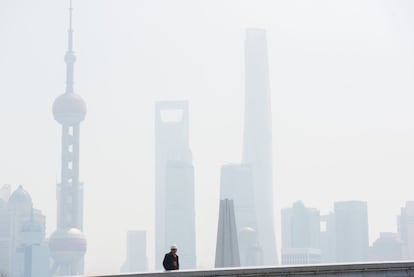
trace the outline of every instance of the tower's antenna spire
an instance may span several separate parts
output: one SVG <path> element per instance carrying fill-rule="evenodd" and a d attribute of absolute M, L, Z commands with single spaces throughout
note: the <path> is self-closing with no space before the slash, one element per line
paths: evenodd
<path fill-rule="evenodd" d="M 68 39 L 68 51 L 72 51 L 72 36 L 73 32 L 72 25 L 72 13 L 73 9 L 72 4 L 72 0 L 70 0 L 69 7 L 69 22 Z"/>
<path fill-rule="evenodd" d="M 73 93 L 74 91 L 74 65 L 76 58 L 73 51 L 73 38 L 72 19 L 72 15 L 73 9 L 72 4 L 72 0 L 69 0 L 69 19 L 68 40 L 68 48 L 65 57 L 65 61 L 67 66 L 66 87 L 66 93 Z"/>

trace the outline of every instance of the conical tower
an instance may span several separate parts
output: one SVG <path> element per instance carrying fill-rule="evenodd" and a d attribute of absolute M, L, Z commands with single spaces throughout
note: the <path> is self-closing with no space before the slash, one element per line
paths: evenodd
<path fill-rule="evenodd" d="M 240 267 L 240 261 L 237 232 L 233 200 L 224 199 L 220 200 L 219 217 L 218 226 L 216 247 L 215 266 L 216 268 L 231 267 Z"/>

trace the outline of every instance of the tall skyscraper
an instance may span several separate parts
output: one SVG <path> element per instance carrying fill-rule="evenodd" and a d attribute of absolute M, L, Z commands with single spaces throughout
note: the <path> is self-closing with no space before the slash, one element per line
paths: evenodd
<path fill-rule="evenodd" d="M 240 266 L 256 266 L 262 264 L 261 255 L 255 257 L 254 254 L 259 254 L 254 250 L 258 247 L 257 228 L 257 223 L 256 214 L 252 171 L 250 166 L 243 164 L 228 164 L 221 167 L 220 199 L 231 199 L 234 204 L 235 217 L 240 255 Z"/>
<path fill-rule="evenodd" d="M 155 221 L 155 237 L 156 249 L 155 264 L 157 269 L 161 269 L 164 255 L 172 244 L 178 245 L 180 256 L 180 268 L 196 268 L 195 219 L 194 194 L 194 170 L 192 164 L 192 156 L 189 144 L 189 122 L 188 101 L 172 101 L 170 102 L 157 102 L 155 108 L 155 137 L 156 141 L 155 146 L 155 212 L 156 216 Z"/>
<path fill-rule="evenodd" d="M 367 203 L 362 201 L 343 201 L 343 202 L 334 202 L 335 221 L 336 229 L 335 227 L 336 237 L 336 262 L 351 262 L 366 261 L 368 258 L 369 241 L 368 240 L 368 214 Z"/>
<path fill-rule="evenodd" d="M 398 217 L 398 231 L 401 239 L 403 243 L 403 258 L 413 260 L 414 258 L 414 201 L 407 201 L 405 207 L 401 207 L 401 213 Z"/>
<path fill-rule="evenodd" d="M 239 267 L 240 263 L 237 232 L 236 227 L 234 206 L 232 200 L 228 199 L 220 200 L 219 216 L 217 236 L 216 246 L 215 265 L 216 268 L 229 267 Z"/>
<path fill-rule="evenodd" d="M 68 44 L 68 49 L 65 56 L 66 70 L 66 91 L 55 100 L 53 106 L 53 114 L 56 121 L 62 125 L 61 166 L 61 182 L 57 186 L 57 229 L 51 236 L 49 240 L 49 245 L 54 262 L 52 270 L 52 274 L 57 275 L 76 275 L 83 274 L 84 268 L 84 255 L 86 251 L 86 240 L 82 232 L 83 228 L 83 184 L 79 180 L 79 157 L 80 135 L 80 122 L 83 121 L 86 115 L 86 105 L 83 99 L 79 95 L 74 93 L 74 64 L 76 59 L 72 45 L 73 40 L 72 17 L 72 1 L 70 0 L 69 17 Z"/>
<path fill-rule="evenodd" d="M 320 214 L 318 210 L 305 207 L 303 203 L 299 201 L 293 204 L 291 208 L 286 208 L 282 209 L 282 264 L 306 264 L 321 263 L 321 253 L 319 240 L 320 236 Z"/>
<path fill-rule="evenodd" d="M 274 228 L 272 173 L 272 129 L 271 118 L 270 89 L 268 67 L 267 44 L 265 31 L 261 29 L 248 29 L 246 33 L 245 50 L 245 117 L 244 134 L 243 157 L 243 163 L 251 166 L 253 177 L 258 236 L 260 245 L 263 249 L 264 261 L 264 265 L 274 265 L 278 263 Z"/>
<path fill-rule="evenodd" d="M 147 247 L 146 232 L 144 231 L 132 230 L 127 232 L 126 250 L 127 250 L 126 256 L 126 260 L 121 268 L 121 272 L 127 273 L 132 272 L 144 272 L 148 270 L 147 255 Z"/>

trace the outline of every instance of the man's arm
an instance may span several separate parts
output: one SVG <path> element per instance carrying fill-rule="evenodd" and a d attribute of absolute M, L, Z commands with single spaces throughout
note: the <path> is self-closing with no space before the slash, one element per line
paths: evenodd
<path fill-rule="evenodd" d="M 165 270 L 168 270 L 168 263 L 167 258 L 168 258 L 166 253 L 163 260 L 163 266 Z"/>

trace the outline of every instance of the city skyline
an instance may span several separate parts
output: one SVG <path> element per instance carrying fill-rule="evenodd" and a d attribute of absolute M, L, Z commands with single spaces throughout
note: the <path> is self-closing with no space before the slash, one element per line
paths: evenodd
<path fill-rule="evenodd" d="M 197 251 L 205 255 L 199 258 L 201 266 L 211 266 L 214 254 L 214 239 L 208 236 L 215 231 L 218 208 L 207 204 L 218 200 L 220 167 L 223 163 L 240 160 L 243 108 L 243 43 L 245 27 L 260 27 L 268 31 L 272 86 L 274 165 L 275 226 L 280 220 L 277 210 L 299 199 L 324 211 L 330 210 L 333 200 L 366 200 L 370 207 L 370 240 L 377 238 L 380 231 L 395 231 L 395 216 L 411 191 L 414 148 L 412 144 L 412 110 L 413 40 L 409 35 L 412 27 L 412 4 L 407 1 L 398 2 L 407 9 L 390 2 L 373 3 L 352 1 L 346 4 L 308 5 L 303 1 L 272 4 L 269 0 L 253 5 L 247 1 L 223 3 L 179 2 L 195 12 L 177 18 L 159 8 L 179 12 L 178 6 L 164 1 L 146 3 L 127 1 L 117 5 L 113 1 L 83 3 L 76 1 L 77 74 L 76 87 L 88 103 L 88 119 L 82 129 L 82 165 L 81 178 L 85 183 L 85 231 L 90 246 L 86 258 L 86 273 L 115 273 L 123 262 L 125 230 L 144 229 L 148 231 L 148 249 L 154 244 L 152 213 L 142 213 L 153 198 L 153 102 L 160 100 L 188 99 L 191 103 L 190 142 L 194 155 L 196 203 L 199 216 L 196 220 L 198 238 L 205 238 Z M 0 85 L 0 124 L 4 130 L 0 152 L 0 183 L 24 184 L 48 219 L 47 232 L 49 236 L 56 225 L 55 185 L 59 175 L 59 127 L 50 116 L 50 106 L 64 84 L 64 69 L 61 56 L 65 46 L 67 3 L 43 0 L 36 3 L 21 0 L 0 2 L 0 30 L 6 43 L 0 46 L 0 76 L 6 76 Z M 99 253 L 119 253 L 119 258 L 99 266 L 105 259 Z M 116 209 L 107 204 L 112 201 L 120 203 Z M 277 227 L 277 241 L 280 249 L 280 231 Z M 110 243 L 104 243 L 106 237 L 114 238 Z M 113 219 L 109 227 L 105 218 Z M 120 214 L 128 215 L 128 220 L 121 218 Z M 356 19 L 348 22 L 349 14 Z M 136 222 L 129 221 L 134 215 Z"/>

